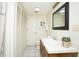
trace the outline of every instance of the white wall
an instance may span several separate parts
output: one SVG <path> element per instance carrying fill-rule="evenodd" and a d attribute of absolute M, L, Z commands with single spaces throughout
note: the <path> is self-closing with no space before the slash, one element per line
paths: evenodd
<path fill-rule="evenodd" d="M 46 23 L 46 16 L 44 15 L 34 14 L 36 15 L 29 15 L 27 16 L 26 25 L 26 35 L 27 41 L 27 45 L 36 45 L 37 43 L 40 39 L 40 37 L 47 35 L 46 34 L 44 27 L 41 27 L 40 24 L 41 21 L 45 21 Z"/>
<path fill-rule="evenodd" d="M 73 42 L 78 45 L 78 51 L 79 49 L 79 38 L 78 40 L 79 36 L 79 2 L 71 2 L 70 5 L 70 19 L 69 17 L 70 21 L 70 29 L 72 33 L 71 32 L 71 37 Z M 77 30 L 77 31 L 76 32 L 76 30 Z"/>
<path fill-rule="evenodd" d="M 33 15 L 27 15 L 27 14 L 21 6 L 22 5 L 18 4 L 17 9 L 17 21 L 16 25 L 17 23 L 16 30 L 16 56 L 22 56 L 22 54 L 24 50 L 25 47 L 29 45 L 33 45 L 31 46 L 37 45 L 40 39 L 40 37 L 45 36 L 46 36 L 46 33 L 45 28 L 40 26 L 40 22 L 43 21 L 47 22 L 46 21 L 46 16 L 44 15 L 35 14 Z M 18 54 L 18 52 L 19 52 L 19 53 Z"/>
<path fill-rule="evenodd" d="M 22 56 L 22 54 L 25 48 L 27 43 L 26 38 L 26 18 L 27 14 L 26 16 L 25 12 L 20 4 L 18 2 L 17 7 L 17 14 L 16 27 L 16 56 Z M 18 54 L 18 52 L 19 52 L 19 53 Z"/>
<path fill-rule="evenodd" d="M 79 3 L 75 2 L 71 2 L 69 6 L 69 30 L 53 30 L 52 27 L 52 13 L 59 8 L 62 4 L 61 2 L 55 9 L 52 9 L 54 10 L 50 12 L 47 17 L 48 18 L 47 22 L 49 26 L 49 30 L 48 34 L 52 36 L 53 35 L 54 35 L 58 38 L 56 39 L 62 40 L 60 39 L 64 36 L 70 36 L 71 37 L 71 41 L 77 45 L 78 51 L 79 49 L 79 42 L 78 44 L 79 40 Z M 76 30 L 77 30 L 77 31 L 76 32 Z"/>

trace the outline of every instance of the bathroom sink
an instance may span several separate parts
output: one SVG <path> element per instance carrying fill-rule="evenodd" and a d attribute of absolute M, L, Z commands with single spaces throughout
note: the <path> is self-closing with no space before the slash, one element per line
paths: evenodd
<path fill-rule="evenodd" d="M 69 52 L 77 52 L 77 49 L 72 46 L 68 48 L 66 48 L 62 46 L 62 42 L 58 40 L 56 40 L 49 38 L 41 38 L 41 40 L 43 43 L 49 54 L 50 53 L 62 53 L 66 52 L 64 53 Z"/>

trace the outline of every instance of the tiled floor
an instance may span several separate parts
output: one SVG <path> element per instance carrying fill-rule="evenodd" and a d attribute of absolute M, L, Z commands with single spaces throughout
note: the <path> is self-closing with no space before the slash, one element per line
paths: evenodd
<path fill-rule="evenodd" d="M 39 49 L 35 46 L 27 46 L 26 48 L 23 56 L 26 57 L 40 57 L 40 53 Z"/>

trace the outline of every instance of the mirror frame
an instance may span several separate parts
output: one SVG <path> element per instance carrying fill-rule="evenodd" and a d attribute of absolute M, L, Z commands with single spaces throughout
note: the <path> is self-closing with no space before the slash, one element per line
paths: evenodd
<path fill-rule="evenodd" d="M 67 2 L 63 5 L 53 13 L 52 17 L 53 19 L 52 18 L 53 22 L 52 20 L 53 23 L 53 27 L 52 25 L 54 31 L 55 29 L 58 30 L 69 30 L 69 2 Z M 58 12 L 63 8 L 65 7 L 65 26 L 55 27 L 54 26 L 54 14 Z"/>

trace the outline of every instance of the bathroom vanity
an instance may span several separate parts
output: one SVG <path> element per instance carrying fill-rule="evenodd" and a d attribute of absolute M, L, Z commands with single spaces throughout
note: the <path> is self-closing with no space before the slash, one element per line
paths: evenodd
<path fill-rule="evenodd" d="M 40 53 L 42 57 L 77 57 L 78 53 L 77 49 L 76 48 L 72 46 L 68 48 L 63 47 L 61 43 L 61 41 L 57 41 L 52 39 L 42 38 L 40 41 Z"/>

